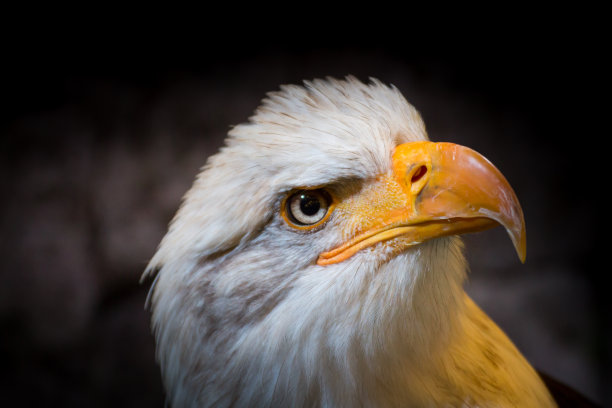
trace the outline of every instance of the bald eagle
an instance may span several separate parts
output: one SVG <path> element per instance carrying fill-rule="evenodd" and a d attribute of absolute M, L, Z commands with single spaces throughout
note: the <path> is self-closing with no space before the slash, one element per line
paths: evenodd
<path fill-rule="evenodd" d="M 188 192 L 144 275 L 156 274 L 151 293 L 152 324 L 157 344 L 157 355 L 170 404 L 174 407 L 278 406 L 285 407 L 554 407 L 555 403 L 543 381 L 499 327 L 463 291 L 467 267 L 459 234 L 479 231 L 500 225 L 506 229 L 522 261 L 526 256 L 525 223 L 517 197 L 503 175 L 478 152 L 456 144 L 429 142 L 422 118 L 397 89 L 374 79 L 366 84 L 350 76 L 343 80 L 333 79 L 306 81 L 303 86 L 282 86 L 279 92 L 270 92 L 248 122 L 231 128 L 225 146 L 209 159 Z"/>

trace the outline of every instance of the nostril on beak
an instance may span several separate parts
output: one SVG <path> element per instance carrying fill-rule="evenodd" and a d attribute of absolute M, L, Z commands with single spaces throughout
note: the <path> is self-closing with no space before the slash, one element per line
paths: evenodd
<path fill-rule="evenodd" d="M 411 179 L 411 183 L 414 183 L 419 181 L 427 172 L 427 168 L 425 165 L 421 165 L 415 172 L 412 176 Z"/>

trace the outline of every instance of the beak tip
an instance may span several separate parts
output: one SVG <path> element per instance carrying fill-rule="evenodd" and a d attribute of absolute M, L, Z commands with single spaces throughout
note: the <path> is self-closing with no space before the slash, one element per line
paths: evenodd
<path fill-rule="evenodd" d="M 517 254 L 522 264 L 524 264 L 526 260 L 526 236 L 524 227 L 523 227 L 518 235 L 514 236 L 512 236 Z"/>

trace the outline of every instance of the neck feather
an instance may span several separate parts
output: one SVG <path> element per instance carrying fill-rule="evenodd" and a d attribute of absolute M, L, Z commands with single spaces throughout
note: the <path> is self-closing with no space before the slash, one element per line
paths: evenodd
<path fill-rule="evenodd" d="M 459 326 L 465 303 L 462 285 L 466 276 L 466 267 L 459 238 L 450 237 L 428 242 L 416 249 L 399 255 L 373 270 L 366 270 L 367 264 L 346 264 L 344 269 L 325 276 L 308 276 L 297 282 L 290 295 L 257 326 L 243 333 L 236 345 L 234 357 L 241 369 L 265 380 L 271 387 L 242 388 L 245 400 L 277 403 L 303 401 L 333 406 L 355 406 L 367 401 L 376 406 L 398 406 L 411 399 L 409 383 L 415 384 L 431 357 L 447 349 Z"/>
<path fill-rule="evenodd" d="M 375 268 L 356 260 L 332 271 L 313 270 L 292 281 L 267 315 L 256 322 L 231 328 L 210 315 L 217 305 L 224 311 L 223 296 L 211 295 L 202 306 L 202 293 L 177 287 L 173 296 L 158 290 L 154 318 L 158 340 L 158 354 L 172 403 L 178 406 L 192 400 L 203 406 L 243 405 L 356 406 L 366 401 L 379 406 L 394 406 L 410 400 L 412 391 L 406 384 L 418 384 L 422 369 L 432 357 L 447 348 L 459 327 L 465 303 L 462 285 L 467 274 L 461 241 L 454 236 L 426 242 L 415 249 L 396 256 Z M 200 328 L 185 337 L 186 325 Z M 165 280 L 163 275 L 157 285 L 169 285 L 177 280 Z M 201 287 L 206 279 L 200 275 L 197 279 Z M 173 303 L 169 309 L 162 306 L 166 300 Z"/>

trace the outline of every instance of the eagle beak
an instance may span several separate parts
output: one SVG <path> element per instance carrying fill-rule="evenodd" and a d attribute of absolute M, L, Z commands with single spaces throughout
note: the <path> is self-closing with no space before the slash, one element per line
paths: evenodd
<path fill-rule="evenodd" d="M 365 195 L 355 199 L 361 203 L 352 202 L 348 208 L 343 208 L 340 202 L 337 209 L 365 221 L 358 223 L 363 226 L 343 244 L 327 252 L 321 253 L 317 263 L 323 265 L 337 263 L 349 258 L 360 250 L 378 243 L 400 237 L 394 244 L 402 249 L 439 237 L 480 231 L 499 225 L 504 226 L 511 238 L 521 262 L 526 258 L 526 243 L 524 217 L 516 195 L 500 171 L 482 155 L 466 147 L 450 143 L 414 142 L 397 146 L 394 152 L 392 174 L 379 183 L 378 193 L 386 205 L 370 205 L 372 198 Z"/>

